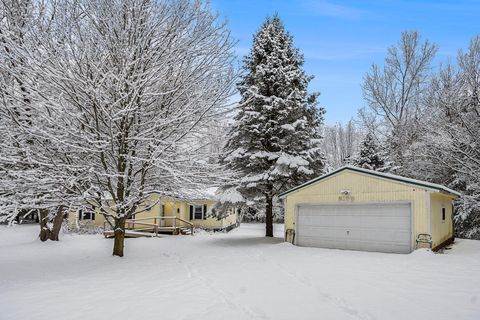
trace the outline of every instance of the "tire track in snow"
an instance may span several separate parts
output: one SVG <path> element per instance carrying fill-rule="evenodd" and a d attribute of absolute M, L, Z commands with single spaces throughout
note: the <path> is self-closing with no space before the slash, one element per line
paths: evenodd
<path fill-rule="evenodd" d="M 285 274 L 303 285 L 316 291 L 317 295 L 339 308 L 346 313 L 356 319 L 361 320 L 375 320 L 376 318 L 372 315 L 361 311 L 357 309 L 350 306 L 345 299 L 340 298 L 321 290 L 317 287 L 313 285 L 306 279 L 289 270 L 278 263 L 266 258 L 259 249 L 252 249 L 252 251 L 259 261 L 268 261 L 268 263 Z"/>

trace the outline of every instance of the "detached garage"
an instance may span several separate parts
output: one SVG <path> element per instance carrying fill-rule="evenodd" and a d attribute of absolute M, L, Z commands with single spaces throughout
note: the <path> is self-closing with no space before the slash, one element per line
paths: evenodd
<path fill-rule="evenodd" d="M 460 194 L 443 186 L 351 166 L 346 166 L 290 190 L 280 195 L 285 204 L 285 240 L 301 246 L 397 253 L 408 253 L 419 247 L 431 247 L 435 249 L 453 241 L 453 200 Z"/>

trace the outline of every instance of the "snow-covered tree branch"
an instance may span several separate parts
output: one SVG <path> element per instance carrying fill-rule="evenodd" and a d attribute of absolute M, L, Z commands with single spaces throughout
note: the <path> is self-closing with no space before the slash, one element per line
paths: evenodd
<path fill-rule="evenodd" d="M 157 1 L 139 0 L 117 1 L 81 0 L 77 1 L 60 1 L 42 8 L 42 17 L 29 26 L 35 48 L 26 50 L 17 45 L 12 50 L 24 56 L 25 66 L 23 70 L 32 82 L 28 89 L 33 95 L 31 106 L 31 125 L 25 126 L 16 121 L 9 121 L 9 131 L 25 134 L 32 145 L 21 143 L 17 149 L 29 154 L 26 163 L 34 168 L 38 176 L 48 180 L 48 191 L 59 205 L 78 207 L 86 204 L 112 219 L 116 227 L 114 255 L 123 255 L 123 233 L 125 221 L 150 194 L 188 186 L 197 186 L 210 182 L 217 166 L 206 161 L 209 156 L 192 145 L 193 138 L 202 132 L 203 125 L 219 114 L 232 91 L 235 75 L 232 65 L 232 41 L 226 28 L 202 1 Z M 42 194 L 37 177 L 33 182 L 32 194 Z M 12 115 L 14 106 L 8 103 L 6 110 Z"/>
<path fill-rule="evenodd" d="M 422 42 L 419 33 L 415 31 L 406 31 L 401 34 L 401 38 L 397 45 L 389 48 L 383 67 L 376 64 L 372 65 L 370 71 L 366 74 L 362 85 L 363 93 L 368 109 L 361 110 L 360 115 L 370 132 L 377 131 L 383 127 L 383 133 L 388 141 L 391 157 L 395 165 L 401 169 L 405 161 L 405 147 L 416 140 L 415 129 L 422 111 L 422 100 L 427 89 L 430 77 L 430 64 L 437 51 L 436 45 L 432 44 L 427 40 Z"/>

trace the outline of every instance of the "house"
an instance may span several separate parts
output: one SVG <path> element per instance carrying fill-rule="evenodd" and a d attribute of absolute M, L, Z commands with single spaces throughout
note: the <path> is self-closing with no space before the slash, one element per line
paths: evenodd
<path fill-rule="evenodd" d="M 36 210 L 32 211 L 23 210 L 15 217 L 15 221 L 19 224 L 26 224 L 39 223 L 39 218 L 38 213 Z"/>
<path fill-rule="evenodd" d="M 194 190 L 188 190 L 182 193 L 156 194 L 151 195 L 145 203 L 137 209 L 137 213 L 131 219 L 127 220 L 126 228 L 137 232 L 130 232 L 132 236 L 140 236 L 146 233 L 190 233 L 195 228 L 217 231 L 224 230 L 228 231 L 238 226 L 239 222 L 238 213 L 238 209 L 234 208 L 229 208 L 225 215 L 223 214 L 221 219 L 217 218 L 215 211 L 216 198 L 213 192 L 202 192 Z M 68 223 L 71 228 L 85 227 L 90 228 L 103 228 L 106 236 L 111 228 L 101 213 L 94 211 L 83 209 L 68 214 Z"/>
<path fill-rule="evenodd" d="M 285 207 L 285 240 L 301 246 L 399 253 L 408 253 L 419 247 L 431 247 L 435 250 L 453 241 L 454 237 L 453 222 L 453 200 L 461 194 L 441 185 L 406 178 L 351 166 L 346 166 L 309 181 L 280 195 Z"/>

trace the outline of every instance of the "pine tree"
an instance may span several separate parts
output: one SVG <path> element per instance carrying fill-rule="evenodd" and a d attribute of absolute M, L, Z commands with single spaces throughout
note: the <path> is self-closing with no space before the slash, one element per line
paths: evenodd
<path fill-rule="evenodd" d="M 293 38 L 285 29 L 283 24 L 278 16 L 266 19 L 260 29 L 254 37 L 252 49 L 244 61 L 244 75 L 237 87 L 241 95 L 240 108 L 232 128 L 230 138 L 225 147 L 226 155 L 223 160 L 230 169 L 240 174 L 235 186 L 249 204 L 256 204 L 265 212 L 266 228 L 266 236 L 273 236 L 273 205 L 277 194 L 305 181 L 322 172 L 325 158 L 321 155 L 320 147 L 321 137 L 318 132 L 318 127 L 323 121 L 324 108 L 317 108 L 318 93 L 309 94 L 306 89 L 313 77 L 306 75 L 302 68 L 304 61 L 302 54 L 293 45 Z"/>
<path fill-rule="evenodd" d="M 372 133 L 368 133 L 365 137 L 361 144 L 359 154 L 357 158 L 353 162 L 356 166 L 372 170 L 381 171 L 385 171 L 386 162 L 384 157 L 381 152 L 379 147 L 376 142 Z"/>

